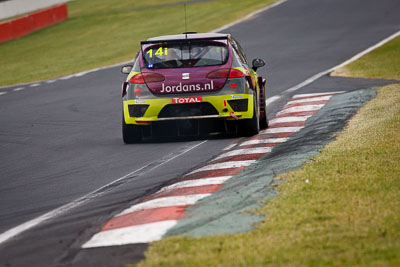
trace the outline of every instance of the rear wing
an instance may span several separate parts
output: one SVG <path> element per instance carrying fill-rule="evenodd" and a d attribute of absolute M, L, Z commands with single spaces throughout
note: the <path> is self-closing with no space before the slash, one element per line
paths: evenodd
<path fill-rule="evenodd" d="M 173 39 L 159 40 L 155 40 L 141 41 L 141 46 L 151 44 L 170 43 L 189 43 L 193 41 L 211 41 L 222 40 L 226 40 L 230 39 L 229 35 L 226 36 L 214 37 L 199 38 L 181 39 Z"/>

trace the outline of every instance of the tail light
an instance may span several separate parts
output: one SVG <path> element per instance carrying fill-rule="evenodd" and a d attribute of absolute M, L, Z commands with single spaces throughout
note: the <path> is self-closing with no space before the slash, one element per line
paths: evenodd
<path fill-rule="evenodd" d="M 140 73 L 135 75 L 130 79 L 130 83 L 139 84 L 155 82 L 161 82 L 165 80 L 165 78 L 163 75 L 156 73 Z"/>
<path fill-rule="evenodd" d="M 231 78 L 240 78 L 245 76 L 243 72 L 239 70 L 235 69 L 221 69 L 214 71 L 210 72 L 207 76 L 207 78 L 212 79 Z"/>
<path fill-rule="evenodd" d="M 245 76 L 245 74 L 241 71 L 237 69 L 231 69 L 229 74 L 229 78 L 241 78 Z"/>

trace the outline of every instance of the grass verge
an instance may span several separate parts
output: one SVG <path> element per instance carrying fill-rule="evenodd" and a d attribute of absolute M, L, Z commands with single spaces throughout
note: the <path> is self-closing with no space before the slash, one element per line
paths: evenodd
<path fill-rule="evenodd" d="M 313 266 L 321 265 L 336 266 L 400 266 L 400 90 L 400 84 L 395 84 L 379 89 L 377 97 L 362 108 L 336 140 L 324 148 L 320 154 L 302 168 L 279 177 L 286 181 L 278 187 L 279 196 L 271 200 L 256 212 L 268 218 L 249 233 L 233 235 L 221 235 L 198 238 L 192 238 L 179 236 L 169 238 L 152 244 L 146 254 L 146 259 L 139 266 Z M 400 45 L 398 38 L 346 67 L 347 76 L 376 77 L 391 79 L 399 79 L 396 69 L 391 67 L 398 64 L 398 57 L 394 57 L 399 50 Z"/>
<path fill-rule="evenodd" d="M 393 79 L 400 80 L 400 36 L 399 36 L 384 45 L 378 49 L 371 52 L 364 56 L 358 60 L 346 66 L 336 70 L 331 74 L 334 76 L 357 77 L 363 78 L 364 77 L 372 78 Z"/>
<path fill-rule="evenodd" d="M 48 79 L 89 69 L 123 62 L 132 59 L 139 48 L 139 41 L 153 36 L 180 33 L 185 31 L 184 12 L 182 1 L 170 0 L 153 0 L 141 1 L 129 0 L 119 1 L 97 0 L 81 0 L 68 2 L 69 18 L 62 23 L 47 28 L 22 38 L 0 44 L 0 86 Z M 215 0 L 213 1 L 195 2 L 187 4 L 187 31 L 207 32 L 242 17 L 250 12 L 261 8 L 277 0 Z"/>

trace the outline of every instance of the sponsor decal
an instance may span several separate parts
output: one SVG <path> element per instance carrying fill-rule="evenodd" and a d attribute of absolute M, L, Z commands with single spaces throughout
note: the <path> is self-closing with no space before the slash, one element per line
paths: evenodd
<path fill-rule="evenodd" d="M 211 91 L 214 89 L 214 85 L 212 80 L 211 79 L 210 83 L 206 83 L 203 87 L 201 84 L 184 84 L 180 83 L 177 85 L 170 86 L 163 83 L 162 84 L 161 93 L 172 93 L 191 92 Z"/>
<path fill-rule="evenodd" d="M 134 104 L 142 104 L 146 103 L 146 100 L 134 100 Z"/>
<path fill-rule="evenodd" d="M 193 103 L 198 103 L 202 102 L 202 98 L 201 96 L 198 96 L 194 97 L 180 97 L 172 98 L 172 103 L 175 104 Z"/>
<path fill-rule="evenodd" d="M 183 80 L 187 80 L 190 79 L 190 73 L 182 73 L 182 78 Z"/>
<path fill-rule="evenodd" d="M 231 99 L 240 99 L 244 97 L 241 95 L 231 95 Z"/>

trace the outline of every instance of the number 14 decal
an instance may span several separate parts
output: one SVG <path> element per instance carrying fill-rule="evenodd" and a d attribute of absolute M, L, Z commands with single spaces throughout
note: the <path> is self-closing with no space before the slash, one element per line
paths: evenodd
<path fill-rule="evenodd" d="M 159 47 L 155 53 L 155 55 L 162 56 L 165 54 L 166 55 L 168 55 L 168 48 Z M 149 56 L 151 59 L 153 56 L 153 49 L 150 49 L 145 53 L 150 55 Z"/>

